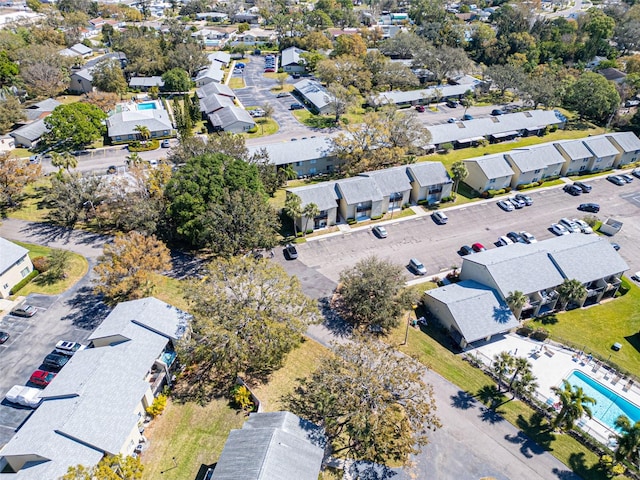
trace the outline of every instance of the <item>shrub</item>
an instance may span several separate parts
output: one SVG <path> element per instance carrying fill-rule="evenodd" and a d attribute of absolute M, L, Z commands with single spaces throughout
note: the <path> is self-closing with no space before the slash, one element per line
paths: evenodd
<path fill-rule="evenodd" d="M 402 205 L 401 208 L 403 210 L 404 210 L 410 207 L 409 203 L 406 203 Z"/>
<path fill-rule="evenodd" d="M 307 229 L 305 232 L 305 234 L 311 234 L 315 231 L 312 229 Z"/>
<path fill-rule="evenodd" d="M 428 204 L 428 200 L 426 199 L 422 199 L 417 202 L 419 206 L 420 205 L 423 206 Z"/>
<path fill-rule="evenodd" d="M 296 235 L 296 237 L 302 237 L 304 234 L 304 232 L 298 232 Z"/>
<path fill-rule="evenodd" d="M 156 139 L 152 139 L 143 144 L 139 142 L 130 142 L 128 149 L 130 152 L 141 152 L 155 150 L 159 148 L 159 141 Z"/>
<path fill-rule="evenodd" d="M 512 188 L 509 186 L 510 187 L 505 187 L 504 192 L 507 193 L 511 192 Z"/>
<path fill-rule="evenodd" d="M 349 225 L 353 225 L 357 223 L 357 221 L 353 218 L 348 218 L 347 220 L 347 224 Z"/>
<path fill-rule="evenodd" d="M 42 273 L 46 272 L 49 268 L 49 258 L 43 256 L 39 256 L 32 259 L 32 263 L 34 267 L 34 269 L 41 273 Z"/>
<path fill-rule="evenodd" d="M 443 152 L 443 153 L 447 153 L 453 149 L 453 144 L 449 142 L 442 144 L 440 147 Z"/>
<path fill-rule="evenodd" d="M 252 134 L 257 132 L 259 127 L 255 126 L 254 127 L 248 130 L 247 133 Z"/>
<path fill-rule="evenodd" d="M 252 400 L 250 390 L 246 386 L 242 385 L 235 385 L 232 390 L 232 399 L 235 405 L 244 411 L 249 411 L 253 410 L 255 406 Z"/>
<path fill-rule="evenodd" d="M 549 128 L 549 132 L 551 132 L 552 133 L 557 131 L 558 130 L 558 126 L 556 125 L 551 125 Z"/>
<path fill-rule="evenodd" d="M 151 417 L 155 417 L 161 414 L 165 408 L 167 400 L 167 396 L 163 394 L 159 394 L 154 400 L 151 406 L 147 407 L 146 410 L 147 414 L 151 416 Z"/>
<path fill-rule="evenodd" d="M 456 199 L 455 198 L 452 194 L 451 196 L 444 197 L 441 199 L 441 203 L 447 203 L 452 202 Z"/>
<path fill-rule="evenodd" d="M 549 334 L 549 332 L 545 329 L 541 327 L 535 330 L 531 336 L 532 339 L 543 341 L 548 338 Z"/>
<path fill-rule="evenodd" d="M 526 337 L 530 336 L 533 332 L 533 328 L 527 325 L 523 325 L 525 326 L 520 327 L 516 332 L 518 335 Z"/>
<path fill-rule="evenodd" d="M 382 218 L 382 215 L 378 215 L 378 216 L 371 217 L 371 220 L 378 220 Z"/>
<path fill-rule="evenodd" d="M 31 273 L 24 278 L 17 284 L 11 289 L 10 294 L 13 295 L 15 294 L 25 286 L 39 274 L 39 272 L 38 271 L 34 269 Z"/>

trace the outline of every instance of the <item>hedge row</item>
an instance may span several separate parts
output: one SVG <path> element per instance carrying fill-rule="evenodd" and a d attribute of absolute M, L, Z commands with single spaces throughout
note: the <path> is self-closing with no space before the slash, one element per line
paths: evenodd
<path fill-rule="evenodd" d="M 38 271 L 34 269 L 30 274 L 25 277 L 17 284 L 10 290 L 10 295 L 13 295 L 20 291 L 23 287 L 27 285 L 32 279 L 36 277 L 39 273 Z"/>

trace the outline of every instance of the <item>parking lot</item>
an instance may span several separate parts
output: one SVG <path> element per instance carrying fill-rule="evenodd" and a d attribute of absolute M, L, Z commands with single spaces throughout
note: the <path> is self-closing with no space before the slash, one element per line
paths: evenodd
<path fill-rule="evenodd" d="M 609 239 L 621 246 L 620 253 L 630 266 L 629 275 L 640 269 L 640 252 L 635 245 L 640 237 L 640 181 L 636 179 L 633 183 L 620 187 L 614 185 L 602 178 L 586 181 L 594 187 L 591 193 L 573 197 L 562 191 L 561 185 L 526 193 L 535 201 L 532 206 L 510 212 L 506 212 L 497 207 L 497 199 L 464 205 L 446 210 L 450 221 L 445 225 L 437 225 L 429 215 L 387 222 L 388 239 L 380 239 L 374 236 L 370 227 L 358 228 L 351 232 L 314 239 L 298 246 L 299 258 L 293 261 L 285 261 L 279 251 L 278 260 L 292 274 L 296 274 L 301 280 L 307 293 L 317 298 L 328 295 L 337 283 L 341 271 L 352 266 L 358 261 L 371 255 L 388 260 L 404 268 L 407 281 L 416 277 L 406 268 L 410 258 L 417 257 L 425 265 L 429 279 L 462 264 L 462 258 L 458 252 L 461 246 L 479 242 L 487 248 L 494 248 L 498 238 L 510 231 L 529 231 L 540 240 L 553 237 L 548 227 L 562 217 L 581 218 L 589 214 L 576 210 L 579 203 L 597 202 L 602 206 L 598 217 L 603 220 L 612 217 L 622 221 L 624 225 L 620 233 Z"/>

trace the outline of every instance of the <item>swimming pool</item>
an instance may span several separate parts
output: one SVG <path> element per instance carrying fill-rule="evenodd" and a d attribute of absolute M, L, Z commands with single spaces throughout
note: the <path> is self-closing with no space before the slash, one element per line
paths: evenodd
<path fill-rule="evenodd" d="M 146 103 L 141 103 L 137 105 L 137 109 L 140 110 L 146 110 L 157 109 L 156 103 L 154 102 L 148 102 Z"/>
<path fill-rule="evenodd" d="M 615 429 L 615 420 L 621 415 L 625 415 L 630 419 L 632 424 L 640 420 L 640 408 L 624 398 L 621 397 L 611 390 L 582 372 L 575 369 L 567 379 L 570 384 L 582 388 L 585 395 L 589 396 L 597 400 L 596 406 L 589 405 L 595 418 L 610 428 Z"/>

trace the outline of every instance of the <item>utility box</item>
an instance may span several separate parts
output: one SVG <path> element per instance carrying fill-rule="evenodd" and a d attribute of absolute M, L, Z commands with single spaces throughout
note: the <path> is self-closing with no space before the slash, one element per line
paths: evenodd
<path fill-rule="evenodd" d="M 608 218 L 600 227 L 599 231 L 607 235 L 612 236 L 616 234 L 622 229 L 623 223 L 619 221 L 612 218 Z"/>

